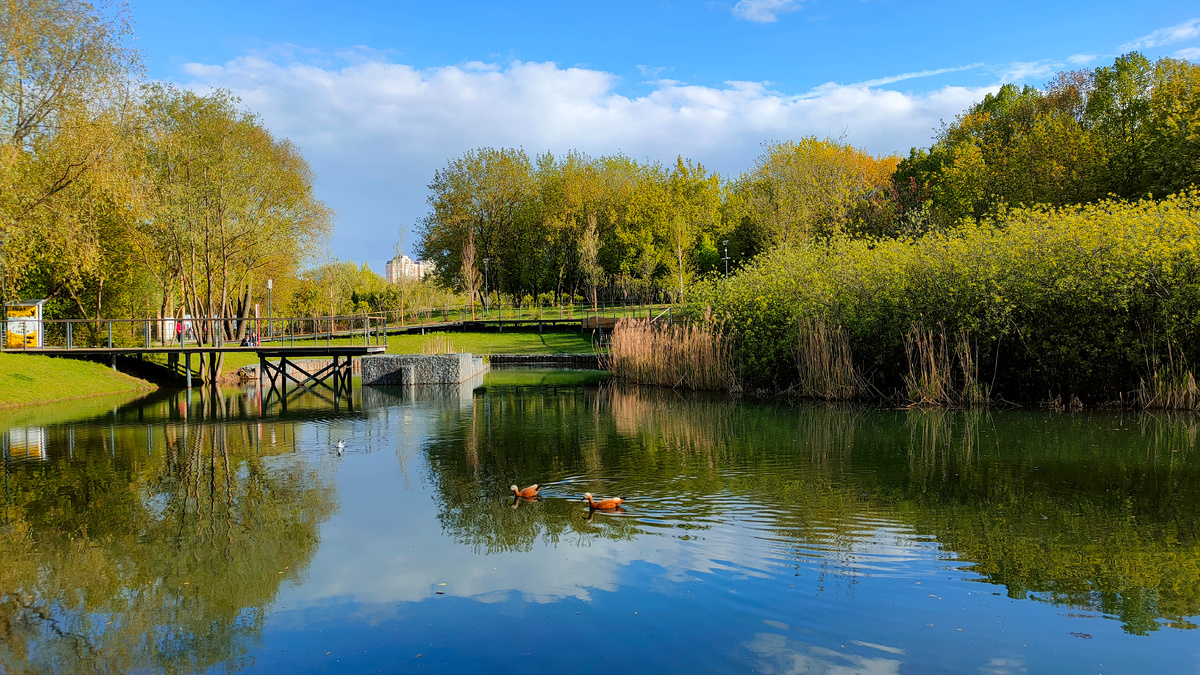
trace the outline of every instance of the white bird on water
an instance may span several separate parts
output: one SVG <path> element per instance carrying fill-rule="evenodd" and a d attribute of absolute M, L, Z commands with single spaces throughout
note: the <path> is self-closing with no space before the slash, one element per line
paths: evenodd
<path fill-rule="evenodd" d="M 341 456 L 344 452 L 345 446 L 344 440 L 339 439 L 336 446 L 337 455 Z"/>

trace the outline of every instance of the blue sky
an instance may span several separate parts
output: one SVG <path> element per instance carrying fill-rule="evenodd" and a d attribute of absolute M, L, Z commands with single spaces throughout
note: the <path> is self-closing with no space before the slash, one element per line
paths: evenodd
<path fill-rule="evenodd" d="M 808 135 L 837 136 L 875 153 L 905 152 L 913 145 L 927 145 L 934 129 L 1004 82 L 1041 84 L 1057 70 L 1104 65 L 1125 50 L 1200 60 L 1200 9 L 1194 2 L 924 3 L 887 1 L 751 0 L 732 2 L 476 3 L 222 1 L 132 3 L 131 11 L 149 75 L 201 90 L 216 86 L 231 89 L 278 134 L 294 139 L 317 171 L 317 194 L 340 214 L 330 254 L 381 268 L 400 235 L 425 213 L 425 184 L 446 160 L 476 146 L 521 146 L 531 153 L 580 149 L 593 154 L 623 152 L 635 158 L 669 161 L 681 153 L 728 175 L 752 165 L 762 142 Z M 415 238 L 408 233 L 403 247 L 410 252 Z"/>

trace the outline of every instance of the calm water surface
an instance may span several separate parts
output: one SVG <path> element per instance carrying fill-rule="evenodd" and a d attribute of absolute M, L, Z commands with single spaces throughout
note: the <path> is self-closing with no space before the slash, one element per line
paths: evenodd
<path fill-rule="evenodd" d="M 253 391 L 159 395 L 142 401 L 102 400 L 0 414 L 5 460 L 0 535 L 0 672 L 365 672 L 428 671 L 875 673 L 916 672 L 1200 672 L 1200 469 L 1194 417 L 1022 412 L 965 413 L 775 406 L 612 386 L 587 373 L 500 371 L 460 388 L 368 389 L 336 403 L 314 396 L 262 407 Z M 625 513 L 589 515 L 578 500 L 584 491 L 627 498 Z M 544 484 L 544 500 L 514 503 L 508 485 Z"/>

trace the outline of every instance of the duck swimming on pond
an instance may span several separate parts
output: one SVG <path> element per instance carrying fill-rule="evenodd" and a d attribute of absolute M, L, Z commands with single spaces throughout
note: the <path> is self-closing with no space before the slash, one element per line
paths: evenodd
<path fill-rule="evenodd" d="M 523 489 L 519 489 L 515 484 L 509 487 L 518 497 L 529 499 L 538 498 L 541 487 L 537 483 Z"/>
<path fill-rule="evenodd" d="M 339 456 L 343 454 L 345 447 L 344 439 L 339 439 L 336 445 L 336 451 Z"/>
<path fill-rule="evenodd" d="M 589 492 L 584 494 L 584 499 L 588 504 L 590 509 L 595 510 L 613 510 L 618 508 L 624 500 L 623 497 L 608 498 L 599 500 L 593 499 L 593 495 Z"/>

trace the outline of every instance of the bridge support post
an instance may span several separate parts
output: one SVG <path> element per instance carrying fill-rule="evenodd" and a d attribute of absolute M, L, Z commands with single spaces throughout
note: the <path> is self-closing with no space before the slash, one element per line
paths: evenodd
<path fill-rule="evenodd" d="M 335 413 L 338 409 L 340 398 L 340 393 L 341 387 L 339 365 L 339 356 L 335 355 L 333 357 L 332 373 L 331 373 L 333 381 L 333 395 L 334 407 Z"/>
<path fill-rule="evenodd" d="M 190 390 L 192 386 L 191 353 L 187 352 L 185 356 L 186 388 Z"/>
<path fill-rule="evenodd" d="M 287 390 L 287 375 L 288 361 L 285 355 L 280 360 L 278 367 L 280 376 L 280 398 L 281 408 L 285 413 L 287 410 L 287 401 L 288 397 Z"/>

